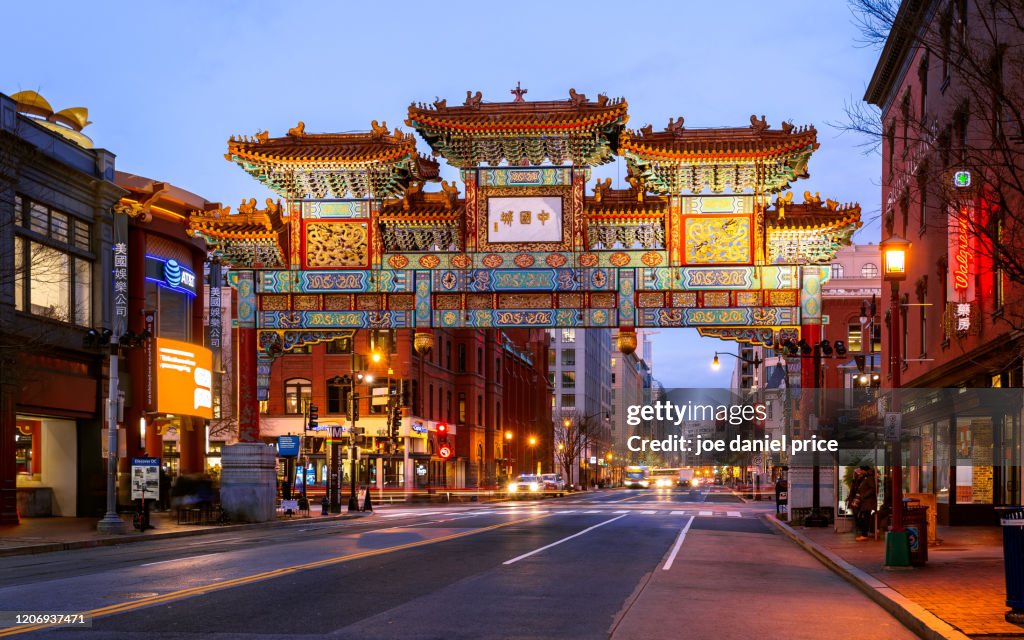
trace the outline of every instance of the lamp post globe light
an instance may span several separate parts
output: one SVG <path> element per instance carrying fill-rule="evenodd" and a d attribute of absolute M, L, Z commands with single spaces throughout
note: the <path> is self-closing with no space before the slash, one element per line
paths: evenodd
<path fill-rule="evenodd" d="M 911 242 L 897 235 L 893 235 L 879 243 L 883 264 L 883 279 L 891 284 L 890 315 L 890 363 L 892 395 L 890 405 L 890 412 L 900 414 L 901 410 L 899 391 L 901 384 L 902 359 L 901 348 L 901 319 L 899 295 L 899 284 L 906 279 L 908 258 Z M 898 431 L 892 441 L 892 451 L 891 472 L 892 520 L 890 530 L 886 535 L 885 566 L 909 566 L 909 538 L 903 527 L 902 480 L 902 451 L 901 436 Z"/>
<path fill-rule="evenodd" d="M 508 480 L 511 481 L 512 475 L 512 444 L 513 434 L 509 429 L 504 432 L 505 447 L 507 447 L 506 464 L 506 475 Z"/>
<path fill-rule="evenodd" d="M 531 473 L 536 473 L 536 450 L 537 438 L 534 436 L 530 436 L 528 442 L 531 449 Z"/>

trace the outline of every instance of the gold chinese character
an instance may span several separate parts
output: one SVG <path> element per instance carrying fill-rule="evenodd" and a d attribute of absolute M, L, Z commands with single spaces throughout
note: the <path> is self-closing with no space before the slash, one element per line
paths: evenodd
<path fill-rule="evenodd" d="M 544 211 L 543 210 L 538 213 L 538 218 L 541 222 L 542 226 L 546 223 L 546 221 L 550 219 L 550 212 Z"/>
<path fill-rule="evenodd" d="M 532 215 L 530 211 L 520 211 L 520 224 L 527 225 L 531 224 L 531 217 Z"/>
<path fill-rule="evenodd" d="M 513 211 L 503 211 L 500 215 L 501 222 L 507 226 L 511 226 L 513 221 Z"/>

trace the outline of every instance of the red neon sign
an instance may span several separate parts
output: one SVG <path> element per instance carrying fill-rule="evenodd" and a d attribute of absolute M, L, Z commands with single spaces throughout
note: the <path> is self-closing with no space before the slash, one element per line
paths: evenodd
<path fill-rule="evenodd" d="M 969 208 L 961 206 L 957 218 L 957 238 L 952 268 L 953 286 L 956 291 L 963 292 L 968 290 L 970 282 L 969 263 L 971 258 L 970 254 L 968 224 Z"/>

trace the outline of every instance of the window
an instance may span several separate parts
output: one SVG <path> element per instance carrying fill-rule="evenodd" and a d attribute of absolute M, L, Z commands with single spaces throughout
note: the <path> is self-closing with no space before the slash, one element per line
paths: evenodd
<path fill-rule="evenodd" d="M 553 387 L 555 384 L 555 372 L 553 371 L 549 371 L 548 374 L 548 378 L 549 384 Z"/>
<path fill-rule="evenodd" d="M 575 366 L 576 362 L 575 354 L 576 355 L 575 349 L 563 349 L 562 352 L 562 366 Z"/>
<path fill-rule="evenodd" d="M 326 353 L 331 354 L 352 354 L 352 339 L 348 337 L 343 338 L 338 338 L 327 343 L 326 348 Z"/>
<path fill-rule="evenodd" d="M 285 381 L 285 414 L 303 414 L 311 398 L 311 383 L 308 379 L 296 378 Z"/>
<path fill-rule="evenodd" d="M 347 414 L 350 391 L 350 387 L 347 385 L 329 383 L 327 387 L 327 414 Z"/>
<path fill-rule="evenodd" d="M 447 409 L 448 407 L 447 416 L 450 423 L 454 418 L 453 412 L 452 397 L 452 393 L 449 389 L 447 392 Z"/>
<path fill-rule="evenodd" d="M 370 350 L 379 352 L 382 354 L 392 354 L 397 353 L 397 343 L 395 330 L 391 329 L 377 329 L 370 332 Z"/>
<path fill-rule="evenodd" d="M 576 335 L 575 334 L 575 329 L 562 329 L 562 342 L 569 343 L 574 343 Z"/>
<path fill-rule="evenodd" d="M 495 377 L 497 383 L 501 383 L 501 359 L 496 357 L 495 364 Z"/>
<path fill-rule="evenodd" d="M 879 273 L 877 265 L 872 263 L 868 263 L 863 265 L 861 271 L 863 277 L 868 278 L 877 278 Z"/>
<path fill-rule="evenodd" d="M 428 419 L 435 420 L 434 407 L 434 394 L 433 396 L 434 389 L 433 384 L 429 385 L 428 402 Z"/>
<path fill-rule="evenodd" d="M 548 367 L 551 368 L 555 367 L 556 363 L 556 350 L 552 348 L 548 348 Z"/>
<path fill-rule="evenodd" d="M 461 373 L 466 372 L 466 345 L 462 343 L 457 345 L 457 371 Z"/>
<path fill-rule="evenodd" d="M 563 409 L 568 408 L 575 408 L 575 394 L 562 394 L 561 399 L 561 404 Z"/>
<path fill-rule="evenodd" d="M 484 423 L 483 400 L 482 396 L 477 395 L 477 406 L 476 425 L 483 425 Z"/>
<path fill-rule="evenodd" d="M 860 353 L 865 349 L 862 340 L 863 333 L 862 328 L 859 322 L 851 322 L 848 326 L 847 348 L 850 353 Z"/>
<path fill-rule="evenodd" d="M 575 388 L 576 376 L 575 371 L 562 371 L 562 388 L 567 389 Z"/>
<path fill-rule="evenodd" d="M 91 226 L 66 214 L 16 196 L 16 217 L 21 227 L 41 236 L 35 239 L 15 235 L 14 276 L 15 309 L 39 316 L 83 326 L 92 326 L 92 283 Z"/>
<path fill-rule="evenodd" d="M 459 392 L 458 397 L 458 424 L 465 424 L 467 419 L 466 414 L 467 409 L 466 402 L 466 394 L 463 392 Z"/>
<path fill-rule="evenodd" d="M 831 264 L 831 275 L 832 279 L 839 279 L 843 278 L 844 272 L 844 268 L 842 264 L 838 263 Z"/>
<path fill-rule="evenodd" d="M 477 372 L 482 375 L 484 374 L 484 366 L 483 353 L 482 348 L 477 348 Z"/>
<path fill-rule="evenodd" d="M 920 88 L 919 105 L 921 123 L 924 127 L 926 124 L 926 110 L 928 86 L 928 76 L 930 51 L 926 48 L 919 66 L 918 72 Z"/>
<path fill-rule="evenodd" d="M 452 356 L 451 341 L 446 342 L 446 356 L 445 365 L 448 370 L 452 370 Z"/>

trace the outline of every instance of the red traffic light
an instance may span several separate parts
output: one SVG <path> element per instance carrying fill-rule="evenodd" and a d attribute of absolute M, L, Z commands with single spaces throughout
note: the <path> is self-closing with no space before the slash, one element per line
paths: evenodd
<path fill-rule="evenodd" d="M 444 444 L 439 447 L 438 454 L 440 458 L 446 460 L 451 458 L 454 454 L 454 450 L 452 446 L 447 444 Z"/>
<path fill-rule="evenodd" d="M 448 433 L 448 425 L 444 422 L 436 424 L 436 431 L 439 436 L 446 436 Z"/>

